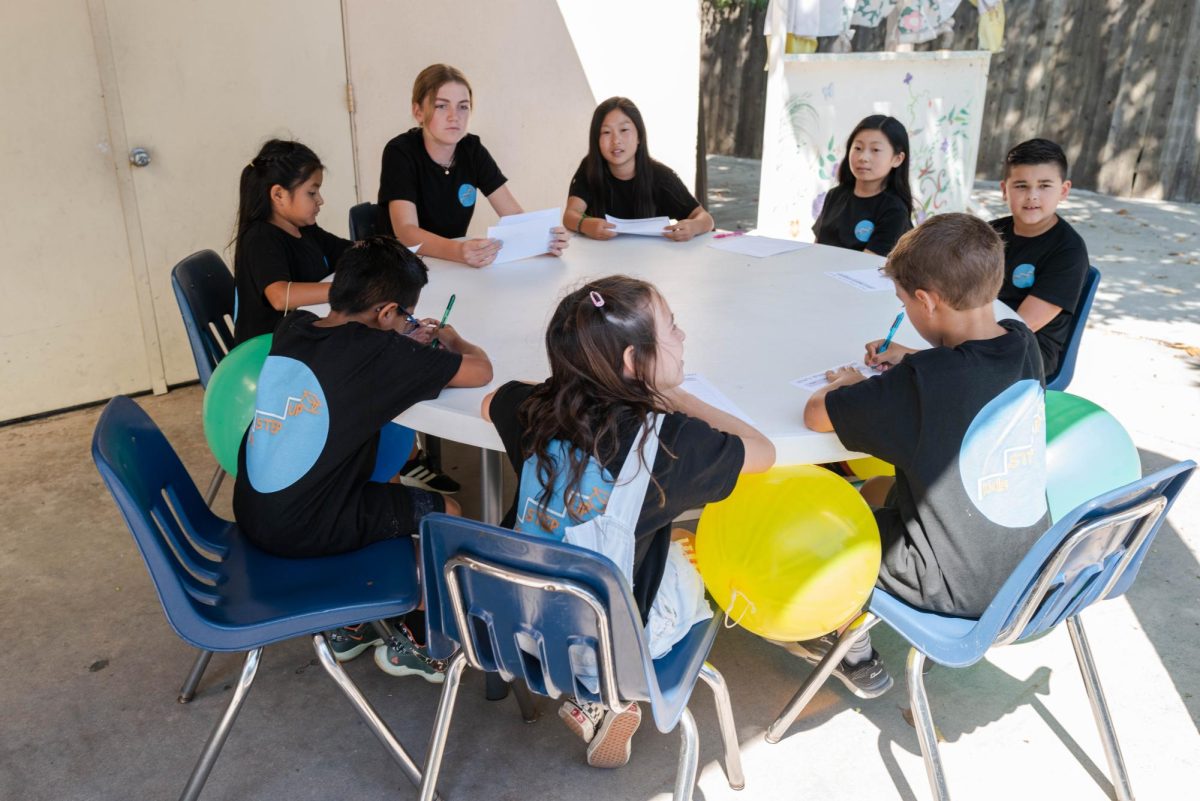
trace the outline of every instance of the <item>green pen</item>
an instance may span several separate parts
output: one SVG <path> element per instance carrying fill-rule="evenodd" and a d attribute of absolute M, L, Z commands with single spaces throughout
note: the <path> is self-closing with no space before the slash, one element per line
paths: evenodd
<path fill-rule="evenodd" d="M 456 294 L 452 294 L 450 297 L 446 308 L 439 324 L 439 329 L 445 326 L 447 320 L 456 300 Z M 440 341 L 435 337 L 431 343 L 434 348 L 440 347 Z"/>

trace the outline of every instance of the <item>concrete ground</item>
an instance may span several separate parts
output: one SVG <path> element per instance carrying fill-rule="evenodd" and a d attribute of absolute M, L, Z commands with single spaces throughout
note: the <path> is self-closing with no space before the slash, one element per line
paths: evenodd
<path fill-rule="evenodd" d="M 0 616 L 10 628 L 9 647 L 0 650 L 0 799 L 116 799 L 173 797 L 180 791 L 206 737 L 227 702 L 241 659 L 230 654 L 215 657 L 194 703 L 180 707 L 174 697 L 194 655 L 167 627 L 140 558 L 90 460 L 89 439 L 100 410 L 87 409 L 0 429 Z M 1124 423 L 1139 447 L 1146 470 L 1200 454 L 1200 271 L 1200 206 L 1114 199 L 1077 191 L 1063 210 L 1084 236 L 1104 276 L 1071 390 L 1104 405 Z M 737 628 L 722 633 L 711 658 L 730 683 L 748 781 L 745 791 L 733 793 L 724 782 L 712 696 L 701 686 L 692 705 L 701 735 L 700 799 L 919 799 L 929 795 L 915 734 L 906 717 L 903 684 L 877 701 L 859 701 L 835 683 L 826 687 L 780 745 L 765 745 L 763 731 L 809 670 L 788 654 Z M 1176 797 L 1200 772 L 1200 489 L 1192 485 L 1177 504 L 1130 594 L 1087 611 L 1085 619 L 1135 790 L 1144 799 Z M 1057 631 L 1033 644 L 996 651 L 970 670 L 933 669 L 927 680 L 950 786 L 958 798 L 1111 798 L 1102 751 L 1065 631 Z M 272 646 L 203 797 L 213 799 L 415 798 L 415 792 L 321 670 L 306 639 Z M 485 702 L 481 675 L 468 673 L 447 751 L 441 788 L 449 799 L 648 799 L 669 797 L 679 738 L 642 726 L 628 768 L 602 773 L 586 767 L 581 746 L 554 717 L 555 704 L 544 702 L 545 718 L 533 725 L 522 724 L 513 701 Z M 363 657 L 347 668 L 411 752 L 423 755 L 439 689 L 416 679 L 392 679 Z M 201 435 L 201 391 L 192 387 L 138 400 L 164 430 L 202 487 L 214 465 Z M 753 227 L 757 163 L 715 157 L 710 161 L 711 207 L 722 227 Z M 478 476 L 474 452 L 448 445 L 447 468 L 470 487 Z M 895 674 L 901 675 L 906 646 L 881 626 L 874 641 Z M 982 214 L 1000 213 L 996 187 L 983 185 L 974 198 Z M 224 488 L 216 509 L 229 515 L 229 487 Z M 468 514 L 476 500 L 464 491 Z"/>

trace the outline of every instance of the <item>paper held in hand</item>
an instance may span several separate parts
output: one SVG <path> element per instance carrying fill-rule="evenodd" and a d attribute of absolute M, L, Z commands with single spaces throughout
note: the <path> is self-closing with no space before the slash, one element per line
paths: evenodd
<path fill-rule="evenodd" d="M 829 383 L 826 377 L 826 370 L 792 380 L 791 385 L 811 393 L 820 389 Z M 850 367 L 856 369 L 865 377 L 869 378 L 881 374 L 877 368 L 868 366 L 861 362 L 855 361 L 829 369 L 838 369 L 842 367 Z"/>
<path fill-rule="evenodd" d="M 626 234 L 648 236 L 663 236 L 665 227 L 670 225 L 670 219 L 664 216 L 659 217 L 636 219 L 624 219 L 615 217 L 607 214 L 604 219 L 615 226 L 615 232 L 619 234 Z"/>
<path fill-rule="evenodd" d="M 561 208 L 550 208 L 542 210 L 501 217 L 497 225 L 488 228 L 487 238 L 499 240 L 503 243 L 492 264 L 500 264 L 530 257 L 549 252 L 549 246 L 552 238 L 551 229 L 561 224 L 562 215 Z"/>

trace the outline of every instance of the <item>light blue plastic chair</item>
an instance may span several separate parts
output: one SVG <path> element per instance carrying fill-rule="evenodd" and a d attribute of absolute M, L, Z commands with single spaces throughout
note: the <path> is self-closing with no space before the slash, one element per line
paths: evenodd
<path fill-rule="evenodd" d="M 151 419 L 130 399 L 119 395 L 108 404 L 97 423 L 92 446 L 93 459 L 138 546 L 171 628 L 186 642 L 206 652 L 248 652 L 228 706 L 212 732 L 180 798 L 197 799 L 240 710 L 257 671 L 264 645 L 310 634 L 320 663 L 414 784 L 420 781 L 420 770 L 335 659 L 322 631 L 372 621 L 391 634 L 383 620 L 416 609 L 419 596 L 414 553 L 410 538 L 385 541 L 354 552 L 316 559 L 285 559 L 266 554 L 247 542 L 234 523 L 220 518 L 208 508 L 173 449 Z"/>
<path fill-rule="evenodd" d="M 1079 301 L 1071 322 L 1071 331 L 1061 356 L 1058 367 L 1054 375 L 1046 377 L 1046 389 L 1064 391 L 1069 385 L 1073 375 L 1082 337 L 1097 290 L 1101 274 L 1095 266 L 1089 266 Z"/>
<path fill-rule="evenodd" d="M 1132 583 L 1154 537 L 1183 486 L 1197 467 L 1193 461 L 1179 463 L 1080 505 L 1041 537 L 1017 566 L 979 620 L 945 616 L 915 608 L 876 588 L 867 611 L 851 624 L 767 731 L 766 741 L 777 744 L 859 636 L 883 620 L 912 645 L 905 674 L 919 742 L 934 797 L 943 801 L 949 798 L 922 674 L 926 658 L 947 667 L 964 668 L 982 659 L 990 648 L 1028 641 L 1066 622 L 1103 744 L 1118 800 L 1132 801 L 1132 790 L 1079 614 L 1091 603 L 1123 594 Z"/>
<path fill-rule="evenodd" d="M 704 679 L 714 692 L 724 744 L 726 772 L 731 788 L 740 789 L 744 784 L 738 744 L 727 688 L 719 672 L 705 661 L 720 626 L 720 617 L 698 624 L 663 659 L 651 660 L 640 615 L 625 578 L 608 558 L 567 544 L 441 514 L 428 515 L 421 524 L 421 561 L 431 656 L 450 660 L 428 753 L 421 790 L 422 801 L 433 799 L 461 675 L 466 666 L 522 681 L 536 694 L 557 698 L 566 693 L 619 710 L 631 701 L 648 702 L 656 728 L 665 733 L 680 728 L 682 741 L 674 792 L 674 799 L 691 799 L 698 766 L 698 738 L 695 723 L 687 706 L 698 678 Z M 577 673 L 568 654 L 571 646 L 595 650 L 599 691 L 591 692 Z"/>

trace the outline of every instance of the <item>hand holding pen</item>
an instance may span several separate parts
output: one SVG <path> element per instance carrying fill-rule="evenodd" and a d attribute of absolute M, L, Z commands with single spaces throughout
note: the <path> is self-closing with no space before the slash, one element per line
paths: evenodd
<path fill-rule="evenodd" d="M 454 305 L 456 298 L 456 294 L 452 294 L 439 324 L 438 325 L 439 329 L 445 328 L 448 317 Z M 435 337 L 430 344 L 435 348 L 441 347 L 439 340 Z"/>
<path fill-rule="evenodd" d="M 886 370 L 898 362 L 906 355 L 916 351 L 893 342 L 894 337 L 903 321 L 905 315 L 902 310 L 896 317 L 885 339 L 870 341 L 866 346 L 865 363 L 881 370 Z"/>

